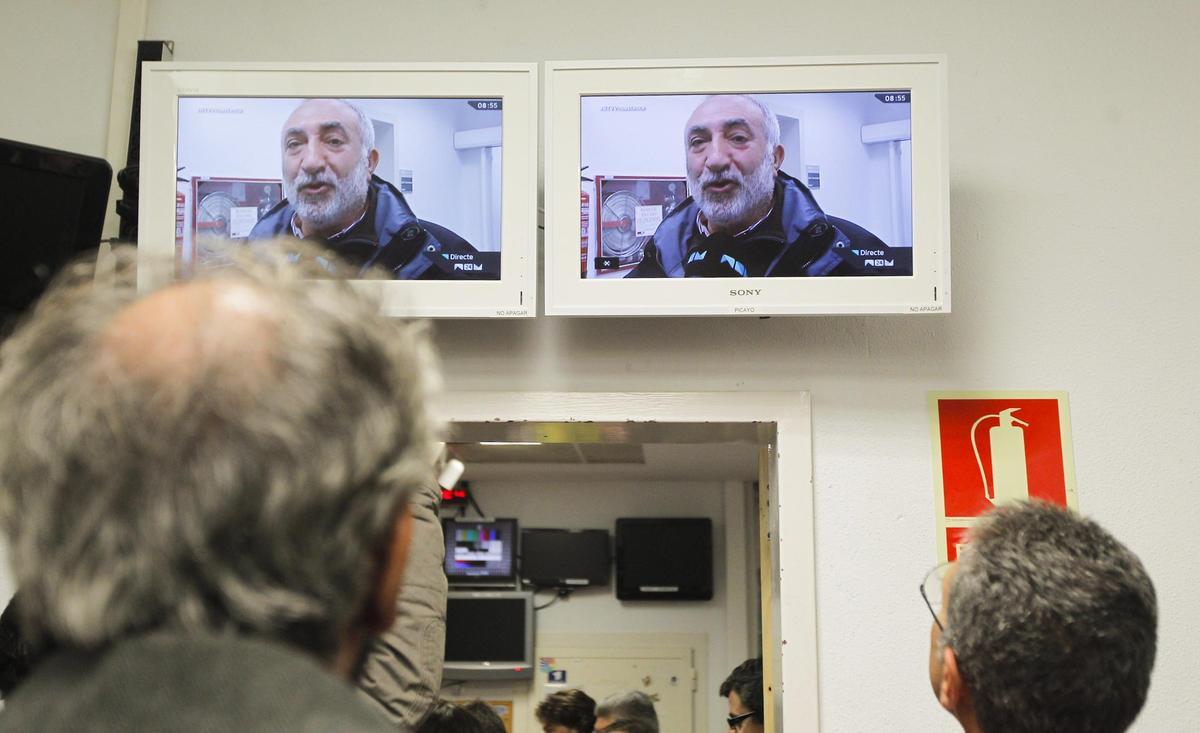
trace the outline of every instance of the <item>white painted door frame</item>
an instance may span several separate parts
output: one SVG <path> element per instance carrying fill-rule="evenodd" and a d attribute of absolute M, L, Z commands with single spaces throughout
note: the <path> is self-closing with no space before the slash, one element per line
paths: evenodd
<path fill-rule="evenodd" d="M 771 666 L 766 678 L 773 681 L 777 672 L 779 684 L 767 695 L 774 698 L 766 720 L 778 719 L 770 733 L 781 733 L 785 720 L 792 730 L 819 731 L 811 422 L 810 401 L 808 392 L 607 393 L 593 392 L 486 392 L 462 391 L 443 394 L 438 403 L 439 414 L 448 422 L 568 422 L 759 423 L 776 428 L 772 456 L 776 459 L 768 482 L 768 499 L 772 510 L 771 543 L 774 578 L 778 581 L 763 602 L 764 630 L 772 629 L 769 639 L 764 633 L 764 662 Z"/>

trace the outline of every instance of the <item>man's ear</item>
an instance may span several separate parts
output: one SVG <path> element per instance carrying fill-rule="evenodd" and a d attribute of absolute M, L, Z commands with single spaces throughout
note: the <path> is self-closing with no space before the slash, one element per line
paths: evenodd
<path fill-rule="evenodd" d="M 953 714 L 957 714 L 969 697 L 969 692 L 965 686 L 958 668 L 956 655 L 951 647 L 947 646 L 942 650 L 942 667 L 941 684 L 938 693 L 939 702 L 945 709 Z"/>
<path fill-rule="evenodd" d="M 773 166 L 776 172 L 778 172 L 785 157 L 785 148 L 781 145 L 776 145 L 772 152 L 773 156 Z"/>
<path fill-rule="evenodd" d="M 380 158 L 379 151 L 376 149 L 372 149 L 367 156 L 368 168 L 369 174 L 374 174 Z"/>
<path fill-rule="evenodd" d="M 364 615 L 364 623 L 370 633 L 380 633 L 390 628 L 395 620 L 397 599 L 402 583 L 412 535 L 412 517 L 407 502 L 397 514 L 392 530 L 385 546 L 380 549 L 377 577 L 368 599 Z"/>

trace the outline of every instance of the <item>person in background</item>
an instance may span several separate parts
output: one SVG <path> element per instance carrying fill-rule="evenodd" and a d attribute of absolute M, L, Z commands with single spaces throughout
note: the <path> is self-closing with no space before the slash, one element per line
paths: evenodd
<path fill-rule="evenodd" d="M 508 733 L 502 718 L 498 715 L 492 705 L 481 699 L 475 699 L 461 706 L 479 721 L 482 727 L 482 733 Z"/>
<path fill-rule="evenodd" d="M 727 720 L 728 729 L 741 733 L 763 733 L 764 729 L 763 707 L 762 664 L 761 657 L 747 660 L 734 669 L 719 687 L 719 695 L 727 698 L 729 713 Z"/>
<path fill-rule="evenodd" d="M 0 731 L 88 732 L 207 730 L 336 730 L 347 733 L 395 733 L 350 685 L 372 637 L 393 624 L 412 531 L 409 499 L 433 473 L 442 427 L 428 407 L 438 379 L 425 329 L 381 315 L 377 304 L 340 279 L 315 283 L 311 258 L 292 261 L 288 248 L 266 248 L 185 282 L 171 282 L 172 262 L 159 263 L 157 277 L 131 252 L 117 250 L 114 271 L 97 279 L 93 264 L 70 267 L 0 352 L 0 521 L 19 591 L 16 599 L 22 636 L 53 648 L 5 703 Z M 140 293 L 136 283 L 144 274 L 166 286 Z"/>
<path fill-rule="evenodd" d="M 935 696 L 968 733 L 1059 733 L 1066 731 L 1117 733 L 1128 729 L 1145 703 L 1156 652 L 1157 607 L 1154 587 L 1139 558 L 1091 519 L 1043 502 L 1022 502 L 1000 506 L 982 517 L 970 532 L 968 548 L 957 562 L 935 568 L 920 587 L 933 616 L 930 632 L 929 672 Z"/>
<path fill-rule="evenodd" d="M 632 690 L 614 694 L 604 699 L 596 708 L 596 717 L 595 728 L 597 732 L 618 731 L 628 731 L 628 733 L 658 733 L 658 720 L 652 699 L 643 692 Z"/>
<path fill-rule="evenodd" d="M 595 727 L 595 701 L 580 689 L 565 689 L 550 694 L 537 705 L 535 714 L 543 733 L 592 733 Z"/>
<path fill-rule="evenodd" d="M 443 700 L 439 700 L 434 703 L 415 733 L 487 733 L 479 718 L 464 708 Z"/>

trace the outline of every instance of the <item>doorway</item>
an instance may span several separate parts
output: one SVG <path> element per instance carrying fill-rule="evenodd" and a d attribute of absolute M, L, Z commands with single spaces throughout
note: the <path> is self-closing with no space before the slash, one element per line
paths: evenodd
<path fill-rule="evenodd" d="M 535 594 L 537 665 L 532 682 L 462 683 L 442 691 L 449 698 L 479 697 L 510 702 L 514 731 L 538 730 L 532 708 L 554 686 L 578 687 L 600 698 L 620 687 L 642 689 L 668 703 L 662 729 L 702 732 L 724 730 L 725 703 L 716 690 L 729 671 L 747 657 L 763 655 L 766 730 L 781 731 L 783 718 L 800 729 L 817 730 L 815 614 L 812 555 L 811 448 L 808 393 L 627 394 L 468 392 L 444 395 L 440 410 L 450 424 L 449 448 L 467 463 L 467 479 L 479 514 L 516 517 L 521 526 L 575 530 L 611 528 L 616 517 L 711 517 L 714 529 L 714 594 L 710 601 L 620 601 L 612 586 L 583 589 L 564 598 Z M 621 649 L 627 665 L 614 661 L 612 649 Z M 787 702 L 780 693 L 787 683 Z"/>

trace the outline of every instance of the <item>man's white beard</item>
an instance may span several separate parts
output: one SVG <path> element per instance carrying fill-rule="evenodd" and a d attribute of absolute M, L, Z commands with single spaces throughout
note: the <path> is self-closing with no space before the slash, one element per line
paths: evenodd
<path fill-rule="evenodd" d="M 291 182 L 285 181 L 285 194 L 299 215 L 300 220 L 308 231 L 322 231 L 345 220 L 362 209 L 365 205 L 370 178 L 367 159 L 364 154 L 356 167 L 344 177 L 339 178 L 327 169 L 311 177 L 300 170 Z M 332 187 L 332 195 L 310 197 L 298 192 L 302 186 L 320 183 Z"/>
<path fill-rule="evenodd" d="M 768 150 L 762 162 L 748 177 L 744 176 L 736 166 L 731 164 L 725 171 L 718 173 L 705 169 L 699 177 L 688 176 L 688 182 L 709 227 L 724 227 L 745 222 L 746 227 L 754 223 L 744 220 L 758 210 L 768 208 L 774 192 L 775 172 L 772 156 Z M 716 197 L 705 189 L 706 184 L 730 180 L 738 184 L 734 192 L 723 197 Z"/>

